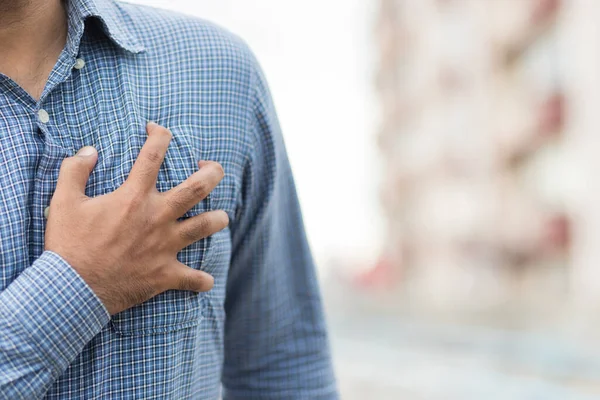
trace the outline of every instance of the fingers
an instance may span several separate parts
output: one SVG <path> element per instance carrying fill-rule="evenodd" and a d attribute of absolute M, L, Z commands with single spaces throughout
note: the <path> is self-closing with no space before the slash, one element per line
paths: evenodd
<path fill-rule="evenodd" d="M 179 262 L 170 267 L 170 273 L 171 281 L 169 289 L 202 292 L 210 291 L 214 285 L 214 278 L 206 272 L 191 268 Z"/>
<path fill-rule="evenodd" d="M 182 249 L 202 239 L 222 230 L 229 224 L 229 220 L 228 215 L 223 211 L 219 210 L 206 212 L 177 223 L 176 228 L 179 240 L 177 245 Z"/>
<path fill-rule="evenodd" d="M 172 136 L 169 130 L 153 122 L 149 122 L 147 126 L 148 137 L 140 152 L 137 159 L 132 168 L 129 177 L 127 181 L 145 191 L 155 188 L 159 170 L 164 160 Z"/>
<path fill-rule="evenodd" d="M 91 172 L 96 164 L 98 157 L 96 149 L 91 146 L 87 146 L 80 149 L 76 155 L 71 157 L 65 158 L 62 163 L 60 168 L 56 191 L 55 195 L 80 196 L 85 195 L 85 188 Z"/>
<path fill-rule="evenodd" d="M 199 163 L 200 169 L 179 185 L 176 187 L 164 193 L 168 210 L 169 217 L 179 218 L 180 217 L 202 200 L 213 190 L 224 177 L 224 172 L 222 167 L 219 163 L 208 161 L 202 161 Z"/>

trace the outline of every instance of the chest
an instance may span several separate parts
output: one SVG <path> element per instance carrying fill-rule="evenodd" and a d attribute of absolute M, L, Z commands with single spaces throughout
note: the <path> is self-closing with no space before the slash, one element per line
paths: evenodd
<path fill-rule="evenodd" d="M 205 82 L 200 73 L 192 85 L 156 69 L 145 68 L 134 62 L 111 55 L 110 48 L 88 54 L 83 46 L 80 57 L 85 59 L 86 67 L 72 72 L 37 104 L 28 103 L 20 91 L 6 87 L 0 89 L 0 263 L 2 270 L 0 288 L 6 287 L 43 252 L 45 223 L 44 210 L 49 204 L 53 194 L 62 160 L 84 146 L 92 145 L 98 150 L 99 158 L 86 187 L 86 195 L 93 197 L 112 192 L 124 182 L 146 139 L 145 124 L 151 119 L 172 130 L 173 138 L 157 180 L 158 191 L 165 191 L 175 187 L 196 171 L 198 160 L 215 160 L 223 165 L 226 175 L 220 185 L 203 201 L 192 208 L 184 219 L 210 210 L 225 210 L 234 221 L 237 210 L 243 161 L 238 140 L 234 139 L 230 132 L 236 129 L 235 107 L 221 95 L 222 90 Z M 195 293 L 167 292 L 143 304 L 114 317 L 110 327 L 119 335 L 142 335 L 180 330 L 199 321 L 205 301 Z M 224 302 L 224 289 L 231 256 L 230 230 L 226 229 L 183 250 L 178 256 L 181 262 L 193 268 L 205 270 L 215 277 L 215 290 L 208 295 L 213 305 Z"/>

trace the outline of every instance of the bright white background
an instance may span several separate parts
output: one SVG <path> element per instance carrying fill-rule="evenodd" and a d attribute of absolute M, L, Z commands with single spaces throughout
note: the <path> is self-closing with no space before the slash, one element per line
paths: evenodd
<path fill-rule="evenodd" d="M 352 262 L 367 262 L 375 254 L 381 241 L 377 186 L 378 166 L 375 149 L 376 109 L 375 97 L 371 90 L 373 56 L 372 33 L 374 2 L 363 0 L 306 0 L 299 2 L 276 0 L 133 0 L 133 2 L 174 10 L 210 20 L 243 37 L 254 51 L 262 65 L 270 84 L 278 111 L 304 212 L 308 235 L 319 265 L 323 267 L 331 257 L 342 257 Z"/>

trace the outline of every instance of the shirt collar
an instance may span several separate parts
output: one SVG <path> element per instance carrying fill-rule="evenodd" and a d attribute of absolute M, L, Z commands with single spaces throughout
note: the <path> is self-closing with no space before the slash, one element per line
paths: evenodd
<path fill-rule="evenodd" d="M 68 4 L 67 8 L 68 12 L 69 26 L 69 41 L 72 48 L 78 48 L 79 42 L 83 33 L 85 21 L 91 17 L 96 17 L 101 21 L 104 32 L 108 38 L 120 47 L 132 53 L 138 53 L 144 50 L 135 33 L 131 28 L 132 24 L 130 17 L 114 0 L 66 0 Z"/>

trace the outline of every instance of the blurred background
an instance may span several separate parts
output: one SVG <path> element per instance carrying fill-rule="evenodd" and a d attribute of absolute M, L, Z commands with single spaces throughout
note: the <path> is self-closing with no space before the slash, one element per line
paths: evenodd
<path fill-rule="evenodd" d="M 176 10 L 213 21 L 242 36 L 258 56 L 270 82 L 294 170 L 310 241 L 317 261 L 331 330 L 333 351 L 343 399 L 600 399 L 600 179 L 596 178 L 600 170 L 600 2 L 592 0 L 310 0 L 295 2 L 276 0 L 134 0 L 139 3 Z"/>

